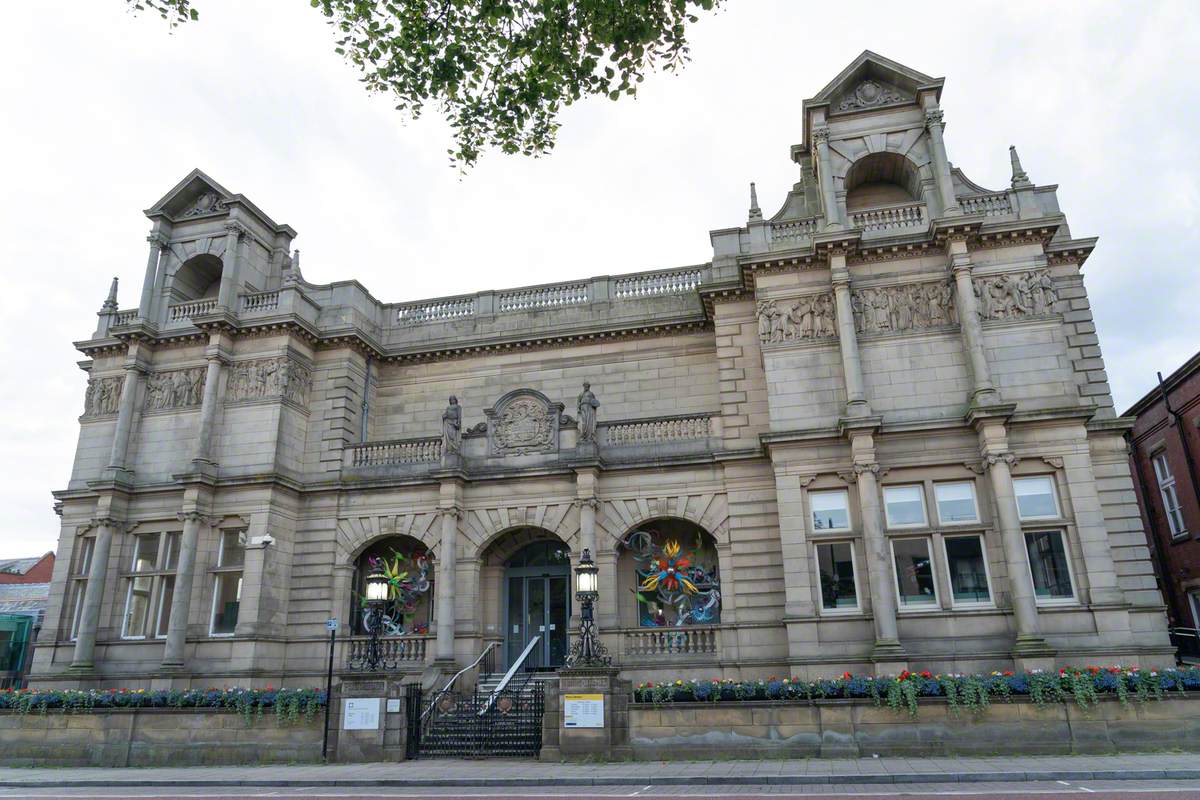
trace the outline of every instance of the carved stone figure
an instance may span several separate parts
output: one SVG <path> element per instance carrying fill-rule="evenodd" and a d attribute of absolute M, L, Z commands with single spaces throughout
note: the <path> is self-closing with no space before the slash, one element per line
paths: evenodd
<path fill-rule="evenodd" d="M 595 395 L 590 389 L 590 383 L 583 382 L 583 391 L 579 396 L 577 401 L 578 417 L 578 442 L 590 442 L 595 441 L 596 434 L 598 401 Z"/>
<path fill-rule="evenodd" d="M 456 455 L 461 453 L 461 436 L 462 410 L 455 395 L 449 396 L 449 403 L 442 416 L 442 434 L 443 454 Z"/>
<path fill-rule="evenodd" d="M 946 281 L 853 290 L 851 297 L 852 308 L 859 308 L 855 315 L 856 330 L 862 333 L 903 332 L 944 326 L 956 322 L 953 304 L 953 288 Z"/>
<path fill-rule="evenodd" d="M 832 296 L 826 294 L 801 296 L 783 312 L 778 308 L 775 300 L 759 302 L 758 307 L 759 335 L 762 343 L 777 343 L 835 336 L 835 328 Z"/>
<path fill-rule="evenodd" d="M 85 416 L 98 416 L 118 413 L 124 380 L 122 376 L 95 378 L 90 379 L 85 394 Z"/>
<path fill-rule="evenodd" d="M 147 379 L 146 390 L 145 409 L 149 411 L 197 406 L 202 403 L 206 371 L 204 367 L 194 367 L 189 369 L 150 374 Z"/>
<path fill-rule="evenodd" d="M 230 368 L 226 394 L 227 401 L 233 402 L 281 398 L 300 405 L 306 405 L 311 383 L 311 373 L 308 368 L 287 358 L 286 356 L 234 363 Z"/>
<path fill-rule="evenodd" d="M 1047 270 L 1034 270 L 1024 272 L 974 278 L 973 287 L 977 301 L 977 311 L 982 320 L 999 320 L 1050 314 L 1058 298 L 1054 283 Z"/>

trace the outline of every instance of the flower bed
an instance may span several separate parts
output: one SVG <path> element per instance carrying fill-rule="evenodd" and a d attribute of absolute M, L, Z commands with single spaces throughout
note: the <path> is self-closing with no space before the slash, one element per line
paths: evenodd
<path fill-rule="evenodd" d="M 68 689 L 40 690 L 36 689 L 0 690 L 0 710 L 12 710 L 20 713 L 56 711 L 65 712 L 91 712 L 97 710 L 133 708 L 208 708 L 234 710 L 249 719 L 272 708 L 280 722 L 294 722 L 300 718 L 311 719 L 326 703 L 325 691 L 311 688 L 299 689 L 273 688 L 269 686 L 263 689 L 230 688 L 145 690 L 141 689 L 72 690 Z"/>
<path fill-rule="evenodd" d="M 1102 695 L 1116 696 L 1120 701 L 1160 699 L 1168 692 L 1200 691 L 1200 668 L 1192 667 L 1152 670 L 1134 668 L 1089 666 L 1085 668 L 1063 667 L 1056 672 L 1032 671 L 994 671 L 989 674 L 934 674 L 928 671 L 904 672 L 897 676 L 856 676 L 846 671 L 840 678 L 811 680 L 773 677 L 758 681 L 708 680 L 678 680 L 663 684 L 641 683 L 634 691 L 634 702 L 659 705 L 672 702 L 813 701 L 824 699 L 869 699 L 898 711 L 905 710 L 915 717 L 921 698 L 942 698 L 952 707 L 983 711 L 993 700 L 1008 700 L 1022 695 L 1038 705 L 1071 701 L 1086 709 L 1096 703 Z"/>

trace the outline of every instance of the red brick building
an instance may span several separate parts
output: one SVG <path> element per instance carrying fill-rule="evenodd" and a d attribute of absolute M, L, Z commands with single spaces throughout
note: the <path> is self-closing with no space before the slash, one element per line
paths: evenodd
<path fill-rule="evenodd" d="M 1136 417 L 1136 422 L 1129 433 L 1131 465 L 1153 559 L 1168 611 L 1173 640 L 1183 656 L 1200 657 L 1200 486 L 1200 354 L 1199 352 L 1130 408 L 1123 416 Z"/>
<path fill-rule="evenodd" d="M 50 583 L 55 561 L 55 553 L 48 552 L 40 557 L 0 560 L 0 584 L 27 584 Z"/>

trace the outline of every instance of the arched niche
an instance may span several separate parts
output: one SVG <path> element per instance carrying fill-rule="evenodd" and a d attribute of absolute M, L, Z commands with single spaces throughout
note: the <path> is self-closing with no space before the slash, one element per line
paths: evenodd
<path fill-rule="evenodd" d="M 844 184 L 846 210 L 850 213 L 868 208 L 915 202 L 922 196 L 920 175 L 916 166 L 901 154 L 890 152 L 875 152 L 866 155 L 854 162 L 846 173 Z"/>
<path fill-rule="evenodd" d="M 201 299 L 214 298 L 218 296 L 222 272 L 222 262 L 220 258 L 208 253 L 204 253 L 193 256 L 183 263 L 174 274 L 171 285 L 171 302 L 178 302 Z"/>
<path fill-rule="evenodd" d="M 684 625 L 713 625 L 721 623 L 721 587 L 717 541 L 708 531 L 691 521 L 679 518 L 662 518 L 642 523 L 628 533 L 618 547 L 616 575 L 620 627 L 668 627 Z"/>
<path fill-rule="evenodd" d="M 552 669 L 561 667 L 569 647 L 569 629 L 573 592 L 572 553 L 568 544 L 546 529 L 534 527 L 518 527 L 505 532 L 494 539 L 481 554 L 480 575 L 481 608 L 485 632 L 495 631 L 502 642 L 503 665 L 511 665 L 537 636 L 526 666 L 535 669 Z"/>
<path fill-rule="evenodd" d="M 352 634 L 361 635 L 369 633 L 365 625 L 365 598 L 366 576 L 377 568 L 389 578 L 389 600 L 385 608 L 383 636 L 416 635 L 428 633 L 434 618 L 434 564 L 432 554 L 422 542 L 409 536 L 389 536 L 369 543 L 356 558 L 352 583 L 350 618 Z"/>

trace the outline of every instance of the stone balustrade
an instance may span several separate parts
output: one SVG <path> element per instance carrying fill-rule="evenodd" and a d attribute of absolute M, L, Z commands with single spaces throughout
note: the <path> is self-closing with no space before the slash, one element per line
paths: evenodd
<path fill-rule="evenodd" d="M 407 325 L 449 320 L 472 316 L 476 311 L 475 299 L 471 297 L 466 298 L 448 299 L 403 305 L 396 309 L 396 320 L 398 324 Z"/>
<path fill-rule="evenodd" d="M 588 283 L 575 283 L 506 291 L 499 294 L 497 300 L 497 310 L 502 313 L 548 309 L 588 303 Z"/>
<path fill-rule="evenodd" d="M 168 321 L 176 322 L 189 320 L 193 317 L 212 312 L 218 306 L 216 297 L 178 303 L 168 306 Z"/>
<path fill-rule="evenodd" d="M 899 230 L 924 226 L 927 222 L 925 205 L 920 202 L 854 211 L 850 215 L 850 228 L 860 229 L 867 233 Z"/>
<path fill-rule="evenodd" d="M 698 268 L 637 275 L 615 279 L 613 283 L 612 297 L 616 299 L 648 297 L 657 295 L 680 294 L 697 289 L 703 281 L 703 271 Z"/>
<path fill-rule="evenodd" d="M 771 238 L 774 243 L 785 244 L 811 238 L 817 230 L 819 220 L 818 216 L 810 218 L 776 223 L 771 224 Z"/>
<path fill-rule="evenodd" d="M 676 626 L 668 627 L 629 629 L 623 633 L 623 654 L 627 657 L 656 657 L 668 655 L 690 655 L 713 654 L 720 652 L 720 628 L 713 626 Z"/>
<path fill-rule="evenodd" d="M 348 465 L 354 467 L 360 467 L 428 463 L 440 462 L 442 451 L 442 442 L 440 438 L 420 438 L 355 444 L 346 448 L 349 454 Z"/>
<path fill-rule="evenodd" d="M 402 665 L 422 665 L 426 662 L 428 635 L 417 635 L 415 636 L 384 637 L 379 640 L 380 654 L 383 661 Z M 369 636 L 356 636 L 347 639 L 344 651 L 344 664 L 360 663 L 364 660 L 370 640 Z"/>
<path fill-rule="evenodd" d="M 962 212 L 970 215 L 981 214 L 985 216 L 1006 216 L 1013 213 L 1011 201 L 1008 192 L 958 197 L 957 199 Z"/>
<path fill-rule="evenodd" d="M 112 324 L 113 327 L 131 324 L 137 317 L 138 313 L 138 309 L 119 310 L 114 316 Z"/>
<path fill-rule="evenodd" d="M 669 442 L 705 439 L 711 435 L 711 417 L 706 414 L 698 415 L 611 423 L 603 425 L 603 443 L 613 447 L 659 444 Z"/>
<path fill-rule="evenodd" d="M 279 292 L 277 291 L 241 295 L 241 312 L 256 312 L 269 311 L 277 309 L 279 305 Z"/>

